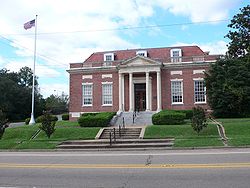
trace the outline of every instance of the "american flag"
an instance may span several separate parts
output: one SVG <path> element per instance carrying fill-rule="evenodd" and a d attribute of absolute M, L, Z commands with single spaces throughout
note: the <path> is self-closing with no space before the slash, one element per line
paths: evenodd
<path fill-rule="evenodd" d="M 35 27 L 35 20 L 36 19 L 32 20 L 24 24 L 24 29 L 27 29 L 25 30 L 32 28 L 34 25 Z"/>

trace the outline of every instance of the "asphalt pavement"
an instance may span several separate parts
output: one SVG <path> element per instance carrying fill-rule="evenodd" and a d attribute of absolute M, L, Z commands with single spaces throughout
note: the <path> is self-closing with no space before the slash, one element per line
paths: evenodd
<path fill-rule="evenodd" d="M 15 187 L 22 188 L 30 187 L 34 188 L 45 187 L 64 187 L 109 188 L 145 188 L 172 187 L 209 188 L 213 187 L 228 188 L 249 187 L 250 181 L 250 149 L 228 149 L 196 150 L 178 150 L 156 151 L 128 151 L 78 152 L 0 152 L 0 187 Z"/>

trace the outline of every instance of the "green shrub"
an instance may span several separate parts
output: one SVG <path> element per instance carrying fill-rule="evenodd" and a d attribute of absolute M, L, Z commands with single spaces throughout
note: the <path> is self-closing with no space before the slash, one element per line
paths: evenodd
<path fill-rule="evenodd" d="M 36 123 L 42 123 L 44 116 L 45 115 L 42 115 L 36 118 Z M 55 121 L 59 121 L 58 120 L 57 116 L 51 115 L 52 120 L 51 118 L 51 120 L 57 122 Z"/>
<path fill-rule="evenodd" d="M 185 117 L 186 119 L 186 114 L 182 112 L 179 112 L 171 110 L 164 110 L 162 111 L 157 113 L 152 116 L 152 120 L 153 124 L 158 125 L 170 125 L 183 124 L 184 122 Z"/>
<path fill-rule="evenodd" d="M 110 125 L 110 122 L 113 117 L 116 113 L 114 112 L 104 112 L 100 113 L 86 113 L 81 116 L 78 120 L 79 125 L 82 127 L 106 127 Z"/>
<path fill-rule="evenodd" d="M 199 133 L 203 128 L 207 127 L 207 120 L 206 116 L 205 111 L 204 109 L 198 106 L 199 107 L 193 108 L 193 116 L 191 120 L 191 125 L 195 132 L 196 131 L 199 135 Z"/>
<path fill-rule="evenodd" d="M 43 130 L 47 136 L 49 139 L 50 137 L 55 131 L 55 124 L 57 120 L 55 119 L 59 119 L 57 117 L 52 115 L 48 112 L 44 112 L 44 115 L 42 115 L 41 120 L 42 121 L 40 125 L 39 124 L 39 129 Z"/>
<path fill-rule="evenodd" d="M 177 112 L 185 113 L 186 117 L 185 119 L 191 119 L 193 116 L 193 111 L 191 110 L 171 110 Z"/>
<path fill-rule="evenodd" d="M 62 116 L 62 120 L 69 120 L 69 114 L 63 114 Z"/>
<path fill-rule="evenodd" d="M 26 118 L 25 120 L 25 124 L 28 125 L 30 121 L 30 118 Z"/>

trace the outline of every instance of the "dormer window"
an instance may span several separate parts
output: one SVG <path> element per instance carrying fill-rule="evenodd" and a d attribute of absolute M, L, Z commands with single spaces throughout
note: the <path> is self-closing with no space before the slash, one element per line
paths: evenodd
<path fill-rule="evenodd" d="M 114 53 L 107 53 L 105 54 L 104 55 L 104 61 L 114 61 Z"/>
<path fill-rule="evenodd" d="M 181 56 L 182 58 L 182 53 L 181 49 L 171 49 L 170 53 L 171 55 L 171 62 L 181 62 L 182 60 Z"/>
<path fill-rule="evenodd" d="M 108 53 L 104 54 L 104 61 L 103 66 L 112 66 L 112 61 L 114 61 L 114 53 Z"/>
<path fill-rule="evenodd" d="M 147 57 L 147 51 L 145 50 L 140 50 L 136 52 L 136 55 Z"/>

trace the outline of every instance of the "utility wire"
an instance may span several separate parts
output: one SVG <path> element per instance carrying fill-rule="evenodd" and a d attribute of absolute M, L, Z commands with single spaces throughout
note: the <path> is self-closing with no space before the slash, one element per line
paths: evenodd
<path fill-rule="evenodd" d="M 45 35 L 62 34 L 66 34 L 79 33 L 96 32 L 116 31 L 129 30 L 145 29 L 156 28 L 168 27 L 179 26 L 188 25 L 205 24 L 212 23 L 225 22 L 230 21 L 230 19 L 226 19 L 224 20 L 217 20 L 209 21 L 191 22 L 178 23 L 168 24 L 151 25 L 139 26 L 131 26 L 119 28 L 113 28 L 99 29 L 81 30 L 77 31 L 61 32 L 51 32 L 37 33 L 37 35 Z M 21 33 L 19 34 L 2 34 L 6 36 L 17 35 L 34 35 L 30 33 Z"/>

